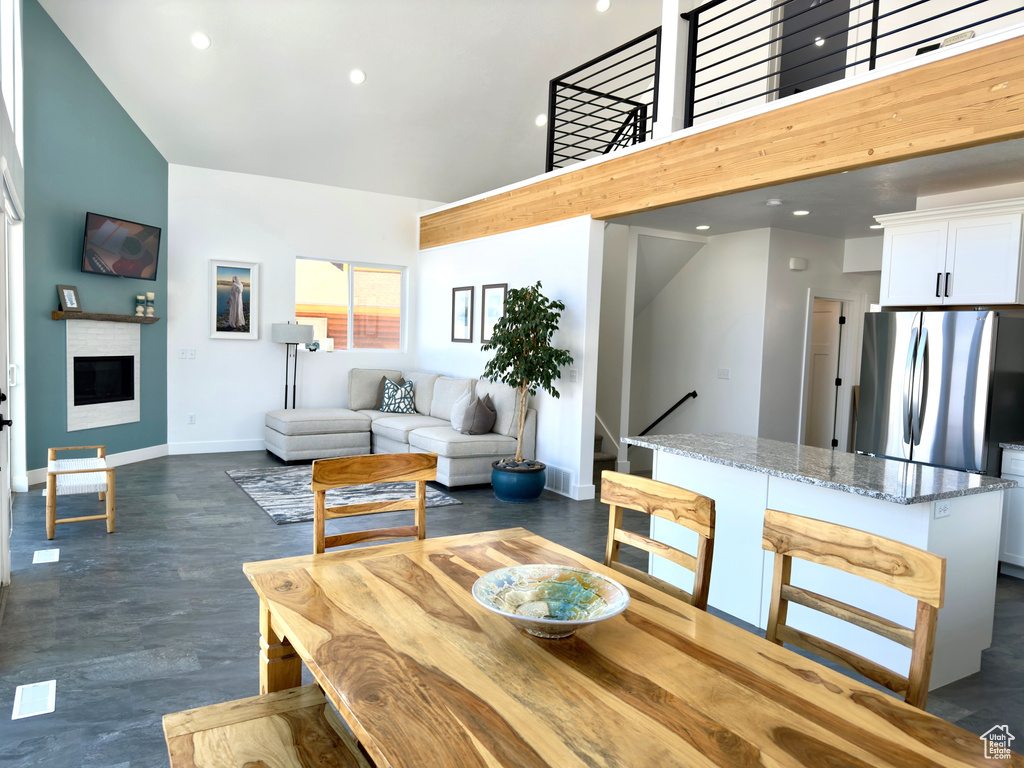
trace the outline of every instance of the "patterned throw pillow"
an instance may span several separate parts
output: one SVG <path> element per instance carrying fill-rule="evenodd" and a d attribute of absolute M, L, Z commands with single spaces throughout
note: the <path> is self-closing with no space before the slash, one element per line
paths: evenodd
<path fill-rule="evenodd" d="M 415 406 L 412 381 L 406 382 L 400 386 L 385 377 L 383 398 L 380 411 L 386 413 L 415 414 Z"/>

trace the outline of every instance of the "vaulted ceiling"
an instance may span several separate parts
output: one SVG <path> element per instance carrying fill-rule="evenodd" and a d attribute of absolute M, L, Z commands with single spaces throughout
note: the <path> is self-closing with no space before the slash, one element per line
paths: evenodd
<path fill-rule="evenodd" d="M 40 0 L 42 5 L 120 103 L 169 162 L 298 180 L 440 201 L 453 201 L 543 173 L 546 133 L 533 120 L 547 109 L 548 80 L 661 24 L 661 0 L 613 0 L 607 13 L 596 12 L 594 0 Z M 198 30 L 210 35 L 212 47 L 202 52 L 191 45 L 190 36 Z M 356 87 L 348 79 L 353 67 L 366 71 L 366 82 Z"/>

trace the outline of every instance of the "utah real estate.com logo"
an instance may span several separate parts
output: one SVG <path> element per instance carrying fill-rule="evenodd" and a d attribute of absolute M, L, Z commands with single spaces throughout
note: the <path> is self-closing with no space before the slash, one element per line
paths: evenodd
<path fill-rule="evenodd" d="M 1011 759 L 1011 743 L 1015 738 L 1010 732 L 1007 725 L 996 725 L 980 737 L 984 743 L 984 754 L 987 759 Z"/>

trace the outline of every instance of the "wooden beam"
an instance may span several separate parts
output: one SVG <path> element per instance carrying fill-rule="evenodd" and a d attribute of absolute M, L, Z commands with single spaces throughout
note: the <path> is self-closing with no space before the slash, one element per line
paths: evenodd
<path fill-rule="evenodd" d="M 423 217 L 420 223 L 420 249 L 425 249 L 589 214 L 604 219 L 914 158 L 1024 137 L 1024 40 L 1014 38 L 681 138 Z"/>

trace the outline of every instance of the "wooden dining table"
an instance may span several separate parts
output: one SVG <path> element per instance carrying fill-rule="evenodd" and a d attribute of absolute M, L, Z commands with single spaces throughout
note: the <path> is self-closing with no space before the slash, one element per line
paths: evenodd
<path fill-rule="evenodd" d="M 260 677 L 262 693 L 299 686 L 304 663 L 377 766 L 421 768 L 625 766 L 645 768 L 676 766 L 963 766 L 1024 765 L 1021 755 L 995 761 L 985 758 L 984 741 L 972 733 L 673 598 L 522 528 L 437 538 L 245 564 L 244 571 L 260 596 Z M 607 574 L 627 587 L 632 601 L 624 614 L 584 627 L 568 639 L 549 640 L 531 636 L 477 603 L 470 592 L 478 576 L 498 568 L 521 563 L 567 564 Z"/>

